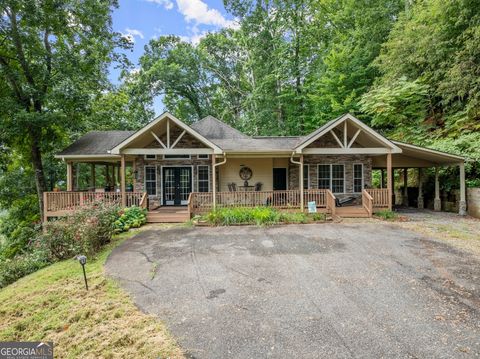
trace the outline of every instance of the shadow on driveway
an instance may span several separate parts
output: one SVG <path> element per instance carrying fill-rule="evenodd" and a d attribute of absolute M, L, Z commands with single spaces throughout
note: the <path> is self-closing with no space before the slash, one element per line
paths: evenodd
<path fill-rule="evenodd" d="M 174 228 L 145 231 L 125 242 L 113 251 L 106 264 L 107 273 L 118 280 L 142 310 L 156 315 L 165 322 L 182 347 L 194 358 L 322 358 L 390 357 L 457 358 L 478 356 L 480 352 L 480 261 L 472 255 L 398 227 L 381 223 L 351 223 L 269 227 Z"/>

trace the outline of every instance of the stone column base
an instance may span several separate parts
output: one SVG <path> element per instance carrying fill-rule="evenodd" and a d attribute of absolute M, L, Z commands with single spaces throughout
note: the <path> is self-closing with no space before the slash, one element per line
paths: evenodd
<path fill-rule="evenodd" d="M 439 198 L 435 198 L 434 201 L 434 211 L 441 211 L 441 199 Z"/>
<path fill-rule="evenodd" d="M 420 198 L 419 196 L 417 200 L 418 202 L 418 208 L 420 209 L 424 209 L 424 198 L 422 195 Z"/>
<path fill-rule="evenodd" d="M 467 206 L 466 201 L 459 201 L 459 214 L 463 216 L 467 215 Z"/>

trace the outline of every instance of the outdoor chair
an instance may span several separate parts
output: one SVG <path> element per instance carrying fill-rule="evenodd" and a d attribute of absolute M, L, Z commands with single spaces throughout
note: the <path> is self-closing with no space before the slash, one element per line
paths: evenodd
<path fill-rule="evenodd" d="M 259 182 L 258 181 L 255 185 L 254 191 L 261 191 L 263 184 L 264 183 Z"/>

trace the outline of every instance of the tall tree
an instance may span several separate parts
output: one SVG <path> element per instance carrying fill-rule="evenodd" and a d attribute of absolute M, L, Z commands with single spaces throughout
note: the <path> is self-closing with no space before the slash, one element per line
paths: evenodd
<path fill-rule="evenodd" d="M 0 3 L 0 102 L 0 140 L 2 145 L 18 152 L 29 160 L 34 173 L 36 187 L 41 213 L 43 209 L 43 193 L 47 188 L 43 163 L 43 153 L 52 149 L 61 134 L 67 129 L 73 129 L 81 123 L 83 114 L 94 94 L 107 86 L 106 74 L 108 65 L 117 58 L 112 51 L 117 46 L 127 46 L 127 42 L 111 30 L 111 9 L 117 5 L 116 1 L 76 0 L 5 0 Z"/>

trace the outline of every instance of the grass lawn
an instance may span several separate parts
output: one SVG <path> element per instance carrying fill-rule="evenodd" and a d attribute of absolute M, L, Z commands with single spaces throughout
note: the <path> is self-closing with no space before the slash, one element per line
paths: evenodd
<path fill-rule="evenodd" d="M 119 236 L 93 260 L 89 260 L 86 267 L 90 291 L 85 290 L 81 268 L 77 261 L 71 260 L 59 262 L 21 279 L 0 291 L 0 341 L 53 341 L 55 358 L 183 358 L 182 352 L 170 335 L 163 324 L 153 317 L 142 313 L 134 305 L 128 295 L 121 290 L 113 281 L 105 276 L 103 266 L 108 255 L 114 247 L 134 233 L 130 232 Z"/>

